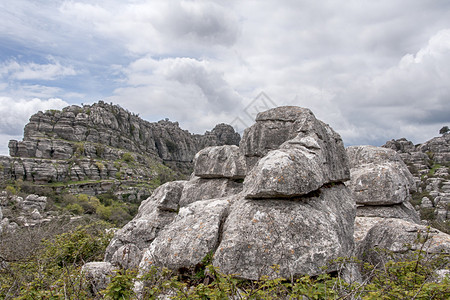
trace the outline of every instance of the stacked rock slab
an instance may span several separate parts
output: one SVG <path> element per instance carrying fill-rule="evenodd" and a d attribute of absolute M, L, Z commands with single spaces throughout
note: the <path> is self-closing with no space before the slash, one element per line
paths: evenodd
<path fill-rule="evenodd" d="M 390 222 L 405 221 L 414 224 L 418 224 L 420 219 L 417 213 L 409 202 L 410 198 L 410 191 L 415 189 L 414 179 L 406 166 L 400 157 L 394 150 L 385 148 L 370 146 L 353 146 L 347 148 L 347 153 L 349 158 L 351 178 L 346 184 L 351 190 L 357 205 L 355 224 L 355 240 L 358 249 L 362 249 L 366 247 L 374 247 L 375 245 L 370 245 L 370 239 L 365 237 L 373 227 L 384 221 Z"/>
<path fill-rule="evenodd" d="M 189 181 L 177 181 L 167 183 L 157 188 L 151 197 L 141 203 L 137 216 L 116 233 L 106 251 L 105 260 L 125 268 L 138 266 L 144 252 L 158 235 L 165 236 L 160 231 L 168 226 L 175 220 L 181 218 L 183 223 L 185 220 L 179 216 L 185 217 L 197 209 L 208 209 L 204 214 L 213 213 L 211 206 L 189 205 L 195 202 L 207 203 L 211 199 L 237 194 L 242 191 L 242 179 L 245 175 L 245 165 L 243 160 L 239 155 L 238 146 L 221 146 L 207 147 L 196 154 L 194 159 L 195 165 L 193 176 Z M 171 237 L 174 233 L 165 233 Z M 175 233 L 182 231 L 176 228 Z M 166 232 L 173 229 L 168 228 Z M 200 216 L 204 215 L 203 211 Z"/>
<path fill-rule="evenodd" d="M 296 107 L 281 107 L 259 114 L 255 125 L 246 130 L 240 149 L 233 146 L 212 147 L 200 151 L 195 158 L 194 172 L 191 180 L 166 184 L 157 189 L 151 197 L 142 203 L 136 218 L 116 233 L 107 250 L 105 260 L 116 265 L 136 265 L 140 258 L 139 267 L 143 271 L 152 266 L 165 266 L 177 271 L 191 270 L 203 262 L 205 257 L 212 257 L 212 264 L 226 273 L 253 280 L 265 275 L 289 278 L 304 274 L 319 274 L 328 261 L 339 257 L 350 256 L 353 252 L 353 228 L 355 213 L 355 205 L 349 190 L 343 183 L 350 178 L 346 154 L 341 138 L 327 125 L 316 119 L 310 110 Z M 281 273 L 274 273 L 272 265 L 278 265 Z M 133 261 L 125 259 L 132 253 Z"/>

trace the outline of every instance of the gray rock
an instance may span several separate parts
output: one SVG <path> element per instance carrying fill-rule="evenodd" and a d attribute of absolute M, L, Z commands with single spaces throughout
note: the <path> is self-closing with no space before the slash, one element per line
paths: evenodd
<path fill-rule="evenodd" d="M 178 211 L 180 198 L 186 181 L 176 181 L 172 182 L 169 182 L 157 188 L 152 195 L 149 201 L 156 201 L 158 209 L 165 211 L 170 211 L 174 212 Z"/>
<path fill-rule="evenodd" d="M 420 207 L 423 208 L 431 208 L 433 207 L 433 203 L 431 201 L 428 197 L 423 197 L 421 201 Z"/>
<path fill-rule="evenodd" d="M 416 223 L 420 223 L 420 216 L 408 201 L 402 203 L 393 205 L 385 206 L 379 206 L 367 205 L 357 206 L 356 215 L 359 217 L 374 217 L 393 218 L 397 218 L 407 220 Z"/>
<path fill-rule="evenodd" d="M 139 250 L 143 250 L 149 246 L 160 230 L 173 221 L 176 216 L 175 212 L 159 210 L 154 200 L 146 203 L 142 203 L 137 216 L 114 234 L 114 236 L 107 248 L 105 254 L 105 261 L 112 261 L 113 256 L 120 247 L 131 244 L 136 246 Z"/>
<path fill-rule="evenodd" d="M 113 255 L 111 259 L 111 263 L 115 266 L 125 269 L 133 269 L 138 267 L 140 262 L 142 258 L 142 251 L 138 247 L 133 244 L 127 244 L 118 248 L 116 252 Z"/>
<path fill-rule="evenodd" d="M 24 210 L 31 210 L 29 211 L 36 209 L 40 212 L 43 212 L 47 204 L 47 197 L 33 194 L 29 194 L 24 200 L 22 205 Z"/>
<path fill-rule="evenodd" d="M 188 269 L 194 269 L 195 266 L 200 264 L 207 255 L 212 255 L 217 247 L 222 225 L 227 215 L 227 210 L 230 204 L 230 199 L 225 198 L 216 200 L 205 200 L 193 203 L 186 207 L 181 208 L 179 213 L 175 220 L 163 230 L 153 242 L 145 253 L 139 269 L 144 270 L 153 265 L 166 267 L 173 270 Z"/>
<path fill-rule="evenodd" d="M 251 169 L 261 157 L 265 156 L 269 151 L 277 149 L 284 143 L 289 140 L 296 138 L 295 142 L 299 142 L 306 137 L 313 137 L 326 156 L 324 161 L 331 162 L 331 157 L 337 154 L 342 159 L 338 161 L 334 161 L 330 168 L 338 170 L 343 170 L 347 168 L 347 159 L 344 152 L 343 143 L 339 135 L 335 132 L 327 125 L 316 119 L 314 115 L 309 109 L 297 107 L 287 106 L 272 109 L 258 114 L 256 120 L 256 124 L 245 130 L 240 145 L 240 149 L 246 158 L 247 170 Z"/>
<path fill-rule="evenodd" d="M 202 200 L 212 199 L 224 197 L 236 194 L 242 191 L 243 184 L 235 181 L 224 178 L 220 179 L 209 179 L 197 178 L 195 177 L 189 181 L 185 183 L 184 187 L 179 204 L 181 208 L 188 205 L 191 203 Z"/>
<path fill-rule="evenodd" d="M 107 287 L 111 280 L 111 276 L 115 274 L 115 267 L 111 263 L 107 262 L 90 262 L 85 264 L 82 268 L 82 272 L 84 275 L 90 287 L 91 295 L 92 296 L 100 295 L 100 291 L 104 290 Z"/>
<path fill-rule="evenodd" d="M 42 219 L 42 217 L 38 209 L 35 208 L 31 213 L 30 215 L 33 220 L 38 220 Z"/>
<path fill-rule="evenodd" d="M 396 152 L 390 149 L 370 146 L 354 146 L 346 148 L 348 155 L 351 168 L 351 178 L 347 185 L 352 191 L 357 204 L 372 205 L 389 205 L 402 203 L 408 199 L 410 190 L 415 190 L 415 181 L 408 169 Z"/>
<path fill-rule="evenodd" d="M 399 219 L 386 219 L 377 223 L 368 231 L 366 236 L 360 243 L 357 252 L 358 257 L 375 265 L 381 262 L 382 255 L 373 250 L 376 248 L 385 249 L 394 253 L 398 254 L 398 258 L 404 257 L 405 255 L 409 255 L 411 250 L 416 250 L 421 249 L 426 252 L 434 254 L 443 252 L 450 255 L 450 235 L 444 233 L 436 229 L 413 223 Z M 418 242 L 418 240 L 424 240 L 424 244 Z"/>
<path fill-rule="evenodd" d="M 306 274 L 313 275 L 321 273 L 321 267 L 326 265 L 329 260 L 340 257 L 351 256 L 353 249 L 353 226 L 355 215 L 355 204 L 349 192 L 345 186 L 340 185 L 328 188 L 322 188 L 319 197 L 308 197 L 291 200 L 274 199 L 268 200 L 237 200 L 230 209 L 230 214 L 225 222 L 221 241 L 215 253 L 213 262 L 214 266 L 219 267 L 222 272 L 253 280 L 259 279 L 263 276 L 292 278 L 294 276 Z M 274 274 L 272 265 L 280 265 L 280 274 Z"/>
<path fill-rule="evenodd" d="M 275 150 L 271 151 L 263 158 L 256 165 L 249 173 L 244 182 L 244 193 L 247 198 L 266 198 L 289 197 L 297 197 L 319 189 L 323 185 L 335 182 L 343 182 L 349 178 L 349 169 L 342 165 L 342 161 L 346 162 L 346 158 L 345 151 L 342 145 L 325 146 L 325 144 L 331 144 L 335 140 L 328 139 L 325 141 L 321 140 L 316 134 L 311 134 L 310 136 L 300 137 L 300 135 L 282 144 L 279 150 Z"/>
<path fill-rule="evenodd" d="M 242 179 L 245 177 L 246 168 L 245 167 L 245 162 L 239 151 L 238 147 L 233 145 L 231 146 L 227 145 L 225 146 L 218 146 L 205 148 L 196 154 L 194 160 L 194 175 L 203 178 L 219 178 Z"/>

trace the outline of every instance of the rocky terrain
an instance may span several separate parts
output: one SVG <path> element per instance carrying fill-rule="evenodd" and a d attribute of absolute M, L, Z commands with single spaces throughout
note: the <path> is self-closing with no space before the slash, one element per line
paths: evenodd
<path fill-rule="evenodd" d="M 341 137 L 328 125 L 317 119 L 310 110 L 298 107 L 279 107 L 258 114 L 255 124 L 246 129 L 237 147 L 238 136 L 226 125 L 218 125 L 213 131 L 202 136 L 189 134 L 170 121 L 148 123 L 118 107 L 101 102 L 84 108 L 71 106 L 60 112 L 39 113 L 33 116 L 25 130 L 24 141 L 10 141 L 11 157 L 1 157 L 3 180 L 19 179 L 36 184 L 54 182 L 53 189 L 79 194 L 84 188 L 94 194 L 112 190 L 114 184 L 125 185 L 116 192 L 126 193 L 130 189 L 138 189 L 141 182 L 149 182 L 168 165 L 187 171 L 190 165 L 193 171 L 188 180 L 171 181 L 161 185 L 148 198 L 143 194 L 131 200 L 144 198 L 135 217 L 115 233 L 107 248 L 103 262 L 90 262 L 84 265 L 83 272 L 95 292 L 104 289 L 117 269 L 138 269 L 141 274 L 155 267 L 166 267 L 182 275 L 190 276 L 207 264 L 211 264 L 222 272 L 247 280 L 282 277 L 292 279 L 303 275 L 338 274 L 348 281 L 367 280 L 354 265 L 328 264 L 335 259 L 354 256 L 375 266 L 384 264 L 385 253 L 375 250 L 381 248 L 405 258 L 418 248 L 432 255 L 440 253 L 450 254 L 450 235 L 425 225 L 439 220 L 448 225 L 449 134 L 416 146 L 404 139 L 390 141 L 384 147 L 354 146 L 345 149 Z M 0 195 L 0 230 L 13 234 L 18 225 L 33 226 L 55 218 L 45 209 L 52 200 L 35 194 L 17 196 L 11 187 Z M 84 205 L 99 214 L 109 207 L 97 198 L 84 195 Z M 177 134 L 181 141 L 174 146 L 168 138 Z M 440 266 L 443 272 L 448 272 L 448 261 Z M 14 222 L 4 217 L 13 215 L 17 212 Z M 138 293 L 142 285 L 136 284 L 135 289 Z"/>
<path fill-rule="evenodd" d="M 73 105 L 65 108 L 61 111 L 51 110 L 34 114 L 24 129 L 24 136 L 22 141 L 11 140 L 9 143 L 10 157 L 0 157 L 0 179 L 4 182 L 11 180 L 22 180 L 38 184 L 59 183 L 67 182 L 72 191 L 96 194 L 110 190 L 112 185 L 119 186 L 125 181 L 130 181 L 129 186 L 137 186 L 138 182 L 144 183 L 156 178 L 155 187 L 166 180 L 157 177 L 164 173 L 170 173 L 168 167 L 177 172 L 188 174 L 192 171 L 192 161 L 196 153 L 201 149 L 208 146 L 229 144 L 238 145 L 240 137 L 230 125 L 218 124 L 211 132 L 207 131 L 204 135 L 192 134 L 180 128 L 177 122 L 165 120 L 153 123 L 142 120 L 139 116 L 118 106 L 100 101 L 92 105 L 77 106 Z M 140 192 L 146 198 L 149 194 L 141 190 L 135 192 L 138 197 Z"/>
<path fill-rule="evenodd" d="M 367 253 L 378 245 L 403 253 L 415 248 L 405 248 L 405 244 L 415 245 L 417 233 L 428 234 L 426 250 L 433 254 L 439 251 L 450 252 L 450 236 L 438 230 L 429 230 L 420 223 L 419 215 L 410 204 L 411 194 L 416 188 L 415 180 L 400 157 L 394 150 L 372 146 L 350 147 L 346 150 L 339 135 L 326 124 L 316 119 L 310 110 L 296 107 L 281 107 L 258 114 L 254 125 L 246 129 L 239 146 L 220 146 L 205 148 L 197 154 L 194 160 L 194 171 L 189 181 L 170 182 L 158 188 L 151 197 L 142 203 L 135 218 L 116 233 L 107 249 L 104 262 L 89 263 L 83 268 L 93 281 L 106 283 L 106 277 L 115 267 L 130 268 L 138 267 L 142 273 L 154 266 L 167 267 L 180 273 L 193 271 L 207 259 L 223 272 L 245 279 L 256 280 L 262 276 L 292 278 L 303 274 L 316 275 L 332 259 L 356 255 L 361 259 L 376 261 L 379 257 Z M 358 278 L 358 270 L 346 269 L 346 276 Z M 273 273 L 272 265 L 279 265 L 279 273 Z M 329 266 L 328 272 L 338 271 Z"/>
<path fill-rule="evenodd" d="M 388 141 L 383 147 L 395 150 L 406 164 L 414 177 L 414 180 L 417 186 L 417 190 L 413 195 L 412 203 L 421 214 L 422 219 L 432 221 L 436 220 L 442 222 L 450 219 L 450 154 L 450 134 L 446 133 L 439 137 L 436 137 L 422 144 L 415 145 L 410 141 L 403 138 L 401 139 Z"/>

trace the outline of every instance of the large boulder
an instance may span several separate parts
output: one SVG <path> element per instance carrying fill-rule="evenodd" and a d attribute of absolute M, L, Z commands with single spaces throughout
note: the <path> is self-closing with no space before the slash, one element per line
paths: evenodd
<path fill-rule="evenodd" d="M 388 250 L 398 255 L 399 258 L 409 255 L 414 250 L 422 250 L 428 253 L 433 254 L 443 253 L 449 255 L 450 253 L 450 235 L 444 233 L 439 230 L 400 219 L 394 219 L 390 218 L 381 220 L 372 226 L 360 243 L 357 253 L 358 257 L 375 265 L 381 262 L 383 254 L 376 251 L 376 248 Z"/>
<path fill-rule="evenodd" d="M 295 197 L 307 194 L 318 189 L 324 185 L 336 182 L 342 182 L 348 180 L 350 175 L 349 170 L 346 164 L 347 160 L 345 149 L 336 133 L 326 126 L 315 129 L 322 134 L 310 133 L 307 137 L 300 133 L 294 138 L 283 143 L 278 150 L 270 151 L 265 157 L 261 159 L 249 173 L 244 182 L 244 192 L 247 198 L 265 198 L 288 197 Z M 318 129 L 327 129 L 325 134 Z"/>
<path fill-rule="evenodd" d="M 242 179 L 245 177 L 245 162 L 239 151 L 238 147 L 233 145 L 231 146 L 228 145 L 224 146 L 220 146 L 210 147 L 203 149 L 196 154 L 194 158 L 194 175 L 202 178 L 219 178 Z"/>
<path fill-rule="evenodd" d="M 152 265 L 168 267 L 173 270 L 187 269 L 192 268 L 201 263 L 204 258 L 214 252 L 218 245 L 222 225 L 227 215 L 231 199 L 224 198 L 215 200 L 205 200 L 193 203 L 186 207 L 181 208 L 179 213 L 174 221 L 163 230 L 160 233 L 145 253 L 140 268 L 144 269 Z"/>
<path fill-rule="evenodd" d="M 209 179 L 194 177 L 189 181 L 185 183 L 184 187 L 179 203 L 181 207 L 187 206 L 191 203 L 202 200 L 214 199 L 228 196 L 236 194 L 242 191 L 243 184 L 239 182 L 225 178 Z"/>
<path fill-rule="evenodd" d="M 258 114 L 256 119 L 256 123 L 249 128 L 245 130 L 240 143 L 240 149 L 246 160 L 247 166 L 247 170 L 250 170 L 257 162 L 261 158 L 266 155 L 269 151 L 277 149 L 286 141 L 296 138 L 300 139 L 308 136 L 317 137 L 317 142 L 325 155 L 335 155 L 335 150 L 343 152 L 343 143 L 339 135 L 332 130 L 328 125 L 316 119 L 314 115 L 309 109 L 290 106 L 285 106 L 272 109 Z M 338 169 L 347 168 L 347 160 L 344 153 L 343 160 L 334 162 Z"/>
<path fill-rule="evenodd" d="M 341 185 L 321 189 L 319 195 L 296 199 L 244 200 L 236 201 L 230 210 L 230 214 L 224 225 L 222 239 L 214 256 L 213 264 L 226 273 L 253 280 L 260 279 L 262 275 L 289 277 L 305 274 L 315 275 L 320 273 L 328 261 L 341 257 L 347 257 L 352 255 L 353 247 L 353 226 L 355 215 L 355 204 L 347 188 Z M 272 267 L 278 264 L 280 273 L 274 274 Z"/>
<path fill-rule="evenodd" d="M 385 148 L 370 146 L 352 146 L 347 148 L 347 152 L 351 170 L 351 178 L 347 185 L 349 186 L 353 193 L 357 204 L 368 205 L 389 205 L 398 204 L 408 200 L 410 196 L 409 191 L 415 188 L 415 181 L 411 174 L 397 153 L 393 150 Z"/>
<path fill-rule="evenodd" d="M 117 259 L 121 257 L 121 251 L 128 249 L 133 252 L 132 257 L 139 260 L 142 255 L 142 251 L 148 247 L 160 230 L 173 221 L 177 214 L 178 206 L 184 182 L 178 181 L 167 183 L 157 188 L 154 192 L 151 197 L 141 203 L 136 217 L 115 233 L 113 238 L 107 248 L 105 255 L 105 261 L 114 262 L 120 265 L 137 265 L 140 261 L 124 262 Z M 125 257 L 128 260 L 130 256 Z"/>

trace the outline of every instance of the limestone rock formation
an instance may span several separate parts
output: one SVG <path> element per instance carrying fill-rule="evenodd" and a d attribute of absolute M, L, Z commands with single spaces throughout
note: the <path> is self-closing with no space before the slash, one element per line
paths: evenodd
<path fill-rule="evenodd" d="M 418 187 L 417 193 L 413 193 L 413 202 L 417 210 L 420 211 L 424 218 L 429 219 L 436 219 L 441 222 L 450 219 L 450 182 L 449 178 L 450 168 L 450 134 L 447 133 L 439 137 L 436 137 L 422 144 L 414 145 L 409 141 L 403 138 L 401 139 L 388 141 L 383 147 L 390 148 L 396 151 L 404 161 L 413 175 Z"/>
<path fill-rule="evenodd" d="M 220 124 L 204 135 L 192 135 L 187 131 L 180 128 L 178 123 L 165 120 L 153 123 L 142 120 L 138 115 L 131 113 L 117 105 L 108 104 L 101 101 L 97 103 L 81 107 L 74 105 L 65 108 L 61 111 L 51 110 L 34 114 L 25 128 L 23 141 L 11 141 L 9 145 L 11 156 L 54 159 L 68 159 L 75 155 L 77 151 L 82 152 L 88 157 L 107 159 L 118 159 L 120 154 L 116 149 L 123 149 L 127 151 L 160 157 L 163 161 L 173 161 L 190 163 L 197 152 L 205 146 L 222 145 L 229 143 L 238 144 L 239 136 L 230 125 Z M 77 148 L 81 144 L 90 146 L 83 149 Z"/>
<path fill-rule="evenodd" d="M 130 181 L 128 185 L 137 186 L 136 180 L 143 184 L 149 181 L 166 182 L 169 177 L 182 178 L 181 174 L 172 172 L 169 168 L 186 175 L 192 171 L 194 155 L 201 149 L 211 146 L 238 145 L 241 138 L 230 125 L 219 124 L 211 131 L 207 131 L 204 135 L 192 134 L 180 128 L 178 123 L 167 120 L 152 123 L 143 120 L 137 115 L 118 106 L 100 101 L 96 104 L 79 106 L 72 105 L 60 110 L 50 110 L 34 114 L 24 129 L 23 141 L 9 141 L 10 157 L 0 156 L 0 180 L 19 180 L 30 181 L 36 184 L 95 181 L 88 186 L 79 185 L 72 188 L 76 192 L 92 194 L 101 193 L 108 190 L 104 184 L 114 185 L 116 189 L 115 194 L 120 198 L 123 192 L 120 187 L 123 181 Z M 140 201 L 151 195 L 152 187 L 140 185 L 134 188 L 133 197 Z M 159 179 L 160 174 L 173 174 L 169 176 L 164 175 Z"/>
<path fill-rule="evenodd" d="M 450 254 L 450 235 L 433 228 L 427 228 L 427 226 L 417 224 L 401 219 L 384 219 L 374 225 L 368 232 L 366 236 L 359 246 L 357 255 L 361 257 L 375 265 L 381 262 L 379 253 L 375 251 L 375 247 L 388 250 L 401 256 L 408 255 L 409 251 L 422 249 L 422 250 L 432 254 L 441 253 Z"/>
<path fill-rule="evenodd" d="M 355 242 L 358 247 L 370 229 L 380 221 L 387 219 L 403 219 L 416 223 L 420 222 L 419 216 L 409 202 L 411 198 L 410 191 L 415 189 L 415 182 L 412 176 L 400 157 L 394 150 L 379 147 L 369 146 L 352 146 L 347 148 L 347 152 L 350 166 L 350 179 L 346 184 L 352 192 L 353 197 L 357 205 L 355 224 Z"/>
<path fill-rule="evenodd" d="M 111 277 L 116 273 L 114 267 L 111 263 L 105 262 L 90 262 L 85 264 L 82 268 L 82 274 L 84 274 L 86 281 L 90 283 L 91 296 L 99 295 L 101 291 L 105 289 L 111 281 Z"/>
<path fill-rule="evenodd" d="M 323 154 L 331 156 L 337 152 L 327 147 L 338 147 L 335 149 L 343 149 L 343 143 L 339 135 L 332 130 L 328 125 L 316 119 L 312 112 L 309 109 L 297 107 L 287 106 L 269 110 L 258 114 L 256 118 L 256 124 L 245 130 L 240 143 L 240 148 L 247 162 L 247 170 L 251 169 L 259 159 L 266 155 L 269 151 L 277 149 L 285 142 L 292 139 L 297 138 L 293 143 L 300 143 L 298 147 L 314 148 L 316 145 L 301 145 L 302 141 L 305 144 L 306 140 L 301 141 L 304 137 L 309 137 L 315 140 L 319 147 L 321 147 Z M 344 170 L 347 165 L 347 160 L 345 159 L 336 163 L 335 167 L 339 170 Z M 335 140 L 331 143 L 327 143 L 330 138 Z M 326 157 L 326 161 L 331 161 L 331 157 Z"/>
<path fill-rule="evenodd" d="M 242 179 L 244 178 L 246 172 L 244 159 L 240 155 L 239 148 L 236 146 L 230 146 L 225 146 L 208 147 L 202 150 L 197 153 L 194 158 L 194 175 L 203 178 L 219 178 Z"/>
<path fill-rule="evenodd" d="M 281 107 L 258 115 L 256 124 L 247 129 L 238 149 L 232 146 L 216 147 L 204 149 L 196 156 L 193 176 L 189 181 L 168 183 L 157 189 L 150 198 L 142 203 L 137 216 L 123 228 L 117 231 L 106 252 L 105 260 L 120 266 L 139 264 L 141 271 L 153 265 L 169 267 L 178 271 L 193 269 L 208 257 L 212 258 L 212 263 L 223 271 L 246 279 L 257 279 L 264 275 L 290 278 L 303 274 L 318 274 L 327 261 L 343 256 L 350 256 L 353 252 L 353 227 L 355 215 L 355 204 L 348 189 L 343 183 L 350 178 L 346 154 L 341 138 L 327 125 L 315 118 L 310 110 L 294 107 Z M 280 265 L 280 273 L 275 275 L 270 267 L 275 264 Z M 295 169 L 304 176 L 295 176 Z M 276 180 L 286 175 L 286 181 Z M 318 177 L 313 176 L 314 171 L 319 173 Z M 247 176 L 242 184 L 242 177 Z"/>

